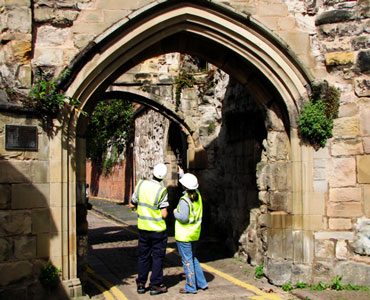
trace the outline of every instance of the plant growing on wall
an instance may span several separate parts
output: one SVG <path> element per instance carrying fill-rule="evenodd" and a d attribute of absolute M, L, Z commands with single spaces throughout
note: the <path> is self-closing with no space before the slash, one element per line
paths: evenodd
<path fill-rule="evenodd" d="M 58 76 L 54 78 L 50 78 L 44 74 L 39 74 L 39 79 L 35 82 L 31 88 L 27 99 L 23 100 L 26 106 L 34 109 L 37 115 L 42 121 L 43 128 L 46 132 L 50 133 L 54 130 L 53 120 L 59 114 L 62 107 L 72 107 L 77 110 L 79 105 L 80 105 L 80 101 L 67 96 L 58 88 L 58 84 L 63 80 L 69 75 L 69 71 L 65 71 Z"/>
<path fill-rule="evenodd" d="M 132 141 L 134 122 L 134 114 L 132 105 L 128 100 L 116 99 L 118 100 L 103 101 L 99 102 L 95 108 L 94 112 L 91 114 L 87 131 L 87 157 L 102 167 L 105 174 L 109 174 L 112 167 L 118 160 L 120 155 L 124 150 L 127 144 Z"/>
<path fill-rule="evenodd" d="M 312 92 L 310 97 L 310 101 L 305 104 L 299 117 L 298 122 L 298 127 L 301 138 L 311 144 L 316 150 L 321 147 L 325 147 L 327 140 L 333 136 L 332 132 L 334 120 L 338 115 L 340 92 L 337 88 L 330 86 L 326 81 L 312 86 Z"/>
<path fill-rule="evenodd" d="M 184 73 L 180 73 L 178 78 L 176 79 L 175 84 L 175 93 L 176 107 L 176 111 L 178 111 L 181 99 L 181 93 L 184 87 L 193 87 L 194 83 L 195 83 L 195 79 L 192 73 L 186 73 L 182 72 Z"/>
<path fill-rule="evenodd" d="M 49 262 L 42 267 L 38 278 L 40 282 L 45 289 L 50 290 L 55 289 L 58 285 L 60 280 L 59 277 L 59 273 L 62 271 L 57 268 L 49 261 Z"/>
<path fill-rule="evenodd" d="M 208 89 L 212 88 L 215 84 L 214 79 L 214 75 L 215 71 L 213 70 L 209 70 L 211 71 L 206 72 L 207 76 L 204 80 L 199 80 L 197 81 L 193 73 L 182 72 L 176 80 L 175 83 L 175 93 L 176 107 L 176 111 L 178 111 L 181 100 L 181 93 L 184 88 L 189 87 L 194 87 L 194 85 L 198 85 L 199 96 L 202 100 Z"/>

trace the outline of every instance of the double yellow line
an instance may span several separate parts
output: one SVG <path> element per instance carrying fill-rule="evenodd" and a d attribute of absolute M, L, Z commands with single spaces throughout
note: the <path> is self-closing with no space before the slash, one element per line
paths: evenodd
<path fill-rule="evenodd" d="M 103 278 L 97 274 L 96 274 L 89 266 L 87 270 L 88 272 L 88 281 L 90 282 L 101 291 L 106 300 L 128 300 L 128 299 L 119 289 Z"/>
<path fill-rule="evenodd" d="M 227 280 L 256 294 L 256 296 L 247 297 L 250 299 L 257 300 L 283 300 L 283 299 L 274 294 L 266 293 L 254 286 L 246 283 L 230 275 L 216 269 L 206 264 L 201 263 L 202 268 Z M 111 284 L 96 274 L 95 273 L 95 278 L 100 278 L 99 281 L 101 281 L 105 286 L 109 290 L 115 295 L 117 300 L 128 300 L 122 292 Z M 91 278 L 93 284 L 95 284 L 97 288 L 101 291 L 107 300 L 115 300 L 108 291 L 102 287 L 96 282 L 94 283 Z M 168 248 L 165 250 L 169 253 L 174 253 L 179 256 L 177 250 L 173 248 Z M 129 229 L 122 226 L 126 230 L 133 233 L 138 234 L 138 232 Z M 89 274 L 94 274 L 91 269 L 88 269 Z M 113 223 L 117 224 L 116 222 Z"/>

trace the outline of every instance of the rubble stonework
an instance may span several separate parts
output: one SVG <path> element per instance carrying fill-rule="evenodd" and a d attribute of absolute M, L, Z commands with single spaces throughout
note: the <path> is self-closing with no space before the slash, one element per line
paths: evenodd
<path fill-rule="evenodd" d="M 180 53 L 171 53 L 131 62 L 133 67 L 109 87 L 109 91 L 122 91 L 144 96 L 160 105 L 154 109 L 162 113 L 167 109 L 165 116 L 153 111 L 146 111 L 136 120 L 136 177 L 146 177 L 154 162 L 164 159 L 174 172 L 176 155 L 169 145 L 169 133 L 173 115 L 177 114 L 188 149 L 181 154 L 188 160 L 190 170 L 199 176 L 205 199 L 205 218 L 225 237 L 231 251 L 254 265 L 264 264 L 266 274 L 273 283 L 330 281 L 334 275 L 345 275 L 344 280 L 360 285 L 369 283 L 369 259 L 370 177 L 369 173 L 370 151 L 370 93 L 369 60 L 370 10 L 369 1 L 250 1 L 198 1 L 193 5 L 218 5 L 221 11 L 234 11 L 245 26 L 256 23 L 268 31 L 264 39 L 274 38 L 276 48 L 282 51 L 316 81 L 327 81 L 341 91 L 339 115 L 334 123 L 333 136 L 324 148 L 315 151 L 308 145 L 302 145 L 296 129 L 297 115 L 290 115 L 291 110 L 280 103 L 276 94 L 257 86 L 264 84 L 257 75 L 248 73 L 248 65 L 235 66 L 233 57 L 228 56 L 221 67 L 233 68 L 234 74 L 245 80 L 240 83 L 214 67 L 214 85 L 202 93 L 199 86 L 187 86 L 182 90 L 180 104 L 176 109 L 175 83 L 182 68 L 199 71 L 192 63 L 182 64 Z M 99 41 L 116 37 L 115 29 L 126 26 L 139 15 L 168 1 L 47 0 L 1 0 L 0 110 L 0 293 L 11 293 L 15 286 L 23 286 L 30 298 L 42 262 L 49 259 L 63 270 L 61 278 L 70 297 L 79 296 L 81 291 L 76 261 L 86 259 L 86 236 L 75 223 L 76 216 L 83 216 L 84 174 L 84 136 L 77 130 L 66 133 L 74 123 L 68 117 L 58 125 L 69 129 L 52 138 L 43 131 L 33 113 L 23 108 L 17 99 L 26 94 L 40 71 L 57 76 L 68 67 L 74 70 L 94 61 L 98 66 L 105 50 L 100 44 L 99 55 L 91 57 L 89 52 Z M 5 151 L 5 124 L 38 126 L 38 151 Z M 209 60 L 216 60 L 224 54 L 209 51 Z M 306 99 L 295 99 L 294 105 L 299 111 Z M 285 81 L 290 94 L 301 95 Z M 75 73 L 69 86 L 79 85 Z M 209 76 L 204 72 L 198 72 L 199 78 Z M 281 67 L 277 64 L 273 68 L 277 74 Z M 106 73 L 102 74 L 93 74 L 103 80 Z M 264 70 L 266 78 L 275 75 Z M 155 54 L 158 48 L 147 47 Z M 183 46 L 180 42 L 176 51 L 181 51 Z M 266 34 L 262 28 L 258 35 Z"/>

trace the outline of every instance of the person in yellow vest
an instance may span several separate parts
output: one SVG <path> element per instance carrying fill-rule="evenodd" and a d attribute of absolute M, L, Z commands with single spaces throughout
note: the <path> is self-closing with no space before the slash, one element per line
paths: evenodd
<path fill-rule="evenodd" d="M 181 256 L 183 266 L 186 277 L 186 281 L 185 288 L 180 289 L 180 293 L 190 293 L 195 294 L 200 289 L 204 290 L 208 289 L 208 285 L 198 259 L 194 255 L 194 248 L 195 242 L 199 240 L 201 229 L 203 210 L 202 198 L 198 188 L 199 184 L 197 178 L 193 174 L 187 173 L 185 175 L 180 167 L 179 169 L 180 180 L 179 181 L 185 191 L 179 201 L 177 208 L 173 211 L 175 219 L 175 237 L 178 250 Z"/>
<path fill-rule="evenodd" d="M 137 208 L 138 219 L 139 239 L 138 276 L 136 280 L 137 286 L 137 293 L 144 294 L 147 290 L 145 286 L 147 281 L 150 270 L 152 271 L 150 278 L 149 290 L 151 295 L 155 295 L 167 292 L 167 288 L 163 283 L 163 262 L 166 250 L 168 237 L 165 219 L 168 215 L 167 208 L 169 206 L 167 190 L 163 185 L 162 180 L 167 176 L 167 167 L 162 163 L 155 165 L 153 172 L 153 179 L 141 179 L 137 184 L 131 199 L 130 208 Z"/>

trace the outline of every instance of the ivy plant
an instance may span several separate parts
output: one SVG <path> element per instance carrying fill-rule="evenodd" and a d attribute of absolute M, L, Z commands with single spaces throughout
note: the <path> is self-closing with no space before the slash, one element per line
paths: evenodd
<path fill-rule="evenodd" d="M 58 84 L 67 77 L 70 73 L 69 71 L 65 71 L 58 76 L 53 78 L 42 73 L 37 76 L 40 78 L 35 81 L 30 90 L 27 99 L 23 100 L 24 104 L 28 107 L 33 108 L 39 118 L 41 119 L 44 130 L 50 133 L 54 130 L 53 120 L 60 112 L 62 107 L 69 106 L 77 110 L 80 104 L 79 100 L 66 96 L 63 91 L 59 89 Z"/>
<path fill-rule="evenodd" d="M 134 114 L 132 105 L 128 100 L 116 99 L 118 100 L 103 101 L 99 102 L 90 117 L 87 132 L 87 158 L 89 158 L 95 163 L 101 167 L 105 174 L 109 174 L 112 167 L 118 161 L 120 154 L 124 151 L 127 144 L 132 141 L 134 124 Z"/>
<path fill-rule="evenodd" d="M 326 81 L 319 84 L 314 84 L 312 87 L 312 91 L 310 99 L 304 106 L 298 120 L 298 127 L 301 138 L 311 144 L 316 150 L 321 147 L 325 147 L 327 140 L 333 136 L 332 132 L 334 120 L 338 115 L 340 92 L 337 88 L 330 86 Z"/>
<path fill-rule="evenodd" d="M 56 267 L 49 261 L 48 263 L 47 263 L 42 267 L 38 278 L 40 282 L 45 289 L 50 290 L 55 289 L 58 285 L 60 281 L 59 277 L 59 273 L 61 273 L 61 270 Z"/>
<path fill-rule="evenodd" d="M 176 79 L 175 84 L 175 93 L 176 107 L 176 111 L 178 111 L 181 99 L 181 93 L 184 87 L 192 87 L 195 83 L 195 79 L 192 73 L 180 73 L 178 78 Z"/>

